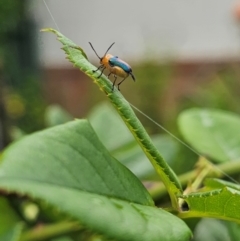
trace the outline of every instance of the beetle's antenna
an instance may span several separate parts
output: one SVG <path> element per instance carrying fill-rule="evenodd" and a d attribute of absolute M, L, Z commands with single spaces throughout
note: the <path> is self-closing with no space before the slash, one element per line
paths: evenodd
<path fill-rule="evenodd" d="M 115 43 L 114 41 L 107 50 L 104 55 L 105 56 L 110 49 Z"/>
<path fill-rule="evenodd" d="M 91 43 L 90 41 L 89 43 L 90 45 L 93 50 L 99 59 L 101 60 L 103 58 L 99 57 L 99 56 Z M 105 56 L 105 55 L 104 54 L 104 56 Z"/>

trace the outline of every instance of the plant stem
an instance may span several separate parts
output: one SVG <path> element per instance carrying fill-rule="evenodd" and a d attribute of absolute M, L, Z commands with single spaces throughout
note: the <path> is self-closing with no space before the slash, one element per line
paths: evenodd
<path fill-rule="evenodd" d="M 76 222 L 68 222 L 64 221 L 66 222 L 61 222 L 56 224 L 46 225 L 39 227 L 37 227 L 22 234 L 19 241 L 36 241 L 47 240 L 54 237 L 68 233 L 74 232 L 80 230 L 81 228 L 81 226 Z"/>

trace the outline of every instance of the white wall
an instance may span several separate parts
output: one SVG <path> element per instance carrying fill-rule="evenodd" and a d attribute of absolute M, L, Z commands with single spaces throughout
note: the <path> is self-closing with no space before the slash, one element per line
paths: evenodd
<path fill-rule="evenodd" d="M 173 58 L 177 60 L 211 60 L 240 58 L 240 28 L 233 17 L 233 8 L 238 1 L 236 0 L 150 0 L 146 1 L 136 0 L 123 0 L 119 1 L 109 0 L 46 0 L 47 4 L 59 27 L 61 32 L 85 49 L 86 53 L 93 61 L 97 60 L 89 46 L 87 41 L 91 41 L 101 56 L 113 41 L 117 42 L 110 52 L 117 55 L 123 59 L 135 62 L 147 58 L 162 59 L 169 58 Z M 60 45 L 57 43 L 53 34 L 47 33 L 40 33 L 38 37 L 42 63 L 44 65 L 63 65 L 67 64 L 65 57 L 59 49 Z M 30 1 L 30 12 L 37 21 L 39 29 L 45 27 L 56 27 L 42 0 Z"/>

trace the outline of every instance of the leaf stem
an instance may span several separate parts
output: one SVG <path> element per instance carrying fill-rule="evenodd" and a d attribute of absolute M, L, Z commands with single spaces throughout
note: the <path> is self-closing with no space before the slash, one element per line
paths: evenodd
<path fill-rule="evenodd" d="M 39 227 L 33 229 L 26 232 L 22 234 L 19 241 L 36 241 L 47 240 L 53 237 L 54 237 L 68 233 L 75 232 L 81 229 L 81 226 L 76 222 L 68 222 L 64 221 L 66 222 L 55 223 L 57 224 L 46 225 Z"/>

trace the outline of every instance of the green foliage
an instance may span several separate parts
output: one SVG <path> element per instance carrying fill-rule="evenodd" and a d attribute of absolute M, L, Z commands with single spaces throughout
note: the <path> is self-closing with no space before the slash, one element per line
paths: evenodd
<path fill-rule="evenodd" d="M 95 81 L 100 88 L 106 94 L 116 111 L 107 104 L 102 104 L 95 108 L 89 115 L 89 122 L 85 120 L 69 121 L 73 118 L 67 113 L 58 107 L 53 107 L 47 111 L 47 126 L 56 126 L 24 137 L 10 146 L 4 151 L 0 168 L 0 190 L 4 197 L 0 202 L 0 211 L 5 210 L 4 215 L 0 216 L 0 223 L 9 212 L 9 216 L 0 234 L 0 238 L 13 241 L 48 240 L 66 240 L 70 241 L 85 240 L 142 240 L 146 241 L 163 240 L 169 241 L 180 240 L 185 241 L 190 240 L 192 235 L 190 229 L 180 218 L 209 217 L 240 222 L 240 213 L 238 209 L 240 202 L 240 189 L 239 185 L 217 179 L 206 179 L 207 176 L 216 175 L 209 165 L 200 165 L 190 173 L 185 173 L 178 178 L 172 170 L 169 165 L 181 172 L 187 171 L 195 161 L 196 156 L 192 156 L 191 160 L 183 156 L 179 148 L 179 144 L 165 136 L 159 135 L 150 138 L 135 115 L 129 104 L 117 90 L 111 92 L 111 83 L 104 75 L 98 79 L 92 71 L 94 66 L 88 62 L 87 57 L 83 50 L 57 31 L 50 29 L 46 29 L 57 35 L 70 61 Z M 219 166 L 224 171 L 229 171 L 233 159 L 238 159 L 238 137 L 239 117 L 230 113 L 213 110 L 192 109 L 185 112 L 179 117 L 179 124 L 182 134 L 189 144 L 202 154 L 206 154 L 216 161 L 224 162 L 224 166 Z M 165 210 L 156 207 L 148 191 L 152 192 L 152 182 L 145 188 L 139 179 L 146 178 L 156 178 L 155 171 L 163 181 L 162 189 L 167 190 L 170 196 L 173 212 L 176 216 Z M 222 238 L 227 237 L 225 233 L 231 233 L 231 237 L 237 237 L 238 233 L 236 226 L 218 222 L 215 227 L 228 227 L 222 230 Z M 30 224 L 27 215 L 28 200 L 35 202 L 40 213 L 36 212 Z M 202 221 L 195 227 L 196 240 L 201 240 L 200 230 L 207 225 Z M 209 232 L 204 236 L 206 241 L 216 239 L 213 225 L 213 233 Z M 183 195 L 179 181 L 183 184 L 190 183 Z M 42 230 L 38 230 L 36 225 L 32 227 L 33 222 L 44 223 Z M 188 211 L 181 210 L 183 201 L 187 203 Z M 151 161 L 152 167 L 145 165 L 147 158 Z M 25 229 L 20 225 L 19 220 L 24 223 Z M 53 220 L 57 221 L 53 224 L 46 224 Z"/>
<path fill-rule="evenodd" d="M 85 226 L 93 231 L 101 234 L 107 237 L 122 240 L 159 240 L 159 238 L 166 240 L 188 240 L 191 234 L 186 226 L 182 221 L 165 211 L 152 207 L 153 203 L 151 198 L 146 190 L 136 177 L 132 174 L 123 166 L 110 156 L 107 151 L 99 141 L 90 125 L 85 120 L 79 121 L 78 120 L 27 136 L 14 144 L 6 150 L 3 157 L 4 161 L 1 166 L 0 177 L 0 187 L 9 192 L 16 191 L 20 194 L 24 194 L 34 198 L 41 199 L 80 221 Z M 177 232 L 172 230 L 172 224 L 176 228 Z M 171 233 L 165 238 L 165 232 Z"/>
<path fill-rule="evenodd" d="M 129 146 L 134 140 L 133 136 L 131 134 L 126 126 L 112 106 L 108 103 L 104 102 L 105 103 L 101 103 L 94 107 L 88 115 L 88 119 L 101 140 L 108 150 L 113 151 L 118 149 L 124 146 Z"/>
<path fill-rule="evenodd" d="M 34 22 L 29 15 L 28 1 L 24 0 L 0 0 L 0 21 L 1 25 L 0 30 L 0 78 L 1 100 L 2 104 L 6 110 L 6 115 L 5 119 L 9 122 L 7 126 L 15 125 L 21 128 L 25 132 L 29 133 L 44 128 L 43 118 L 42 117 L 44 112 L 45 104 L 39 90 L 41 89 L 38 68 L 34 36 L 35 36 Z M 7 127 L 5 132 L 10 132 Z"/>
<path fill-rule="evenodd" d="M 1 25 L 0 32 L 0 41 L 5 39 L 6 37 L 6 33 L 10 32 L 8 31 L 10 30 L 11 31 L 17 27 L 18 23 L 21 19 L 22 15 L 22 10 L 24 6 L 24 2 L 26 1 L 8 0 L 2 0 L 0 3 L 0 21 Z"/>
<path fill-rule="evenodd" d="M 197 150 L 208 157 L 213 158 L 216 162 L 237 161 L 240 157 L 240 133 L 239 129 L 240 123 L 240 118 L 238 115 L 224 111 L 207 109 L 198 109 L 190 109 L 182 113 L 179 118 L 179 126 L 182 133 L 186 140 Z"/>
<path fill-rule="evenodd" d="M 231 222 L 227 222 L 219 220 L 209 219 L 203 218 L 199 223 L 196 228 L 194 235 L 194 241 L 204 241 L 208 240 L 215 241 L 234 241 L 239 239 L 240 235 L 240 233 L 239 224 L 238 224 Z"/>
<path fill-rule="evenodd" d="M 147 158 L 128 130 L 126 126 L 112 106 L 106 102 L 102 102 L 94 107 L 87 117 L 100 139 L 106 147 L 116 159 L 123 163 L 126 166 L 138 177 L 143 180 L 153 178 L 157 178 L 156 172 L 152 166 L 148 161 Z M 159 134 L 151 137 L 154 144 L 167 162 L 173 169 L 177 173 L 182 173 L 192 169 L 196 159 L 192 152 L 184 150 L 181 144 L 169 136 L 164 134 Z M 184 165 L 186 161 L 188 161 L 188 166 Z"/>
<path fill-rule="evenodd" d="M 48 106 L 45 111 L 45 122 L 46 126 L 50 127 L 55 126 L 61 124 L 63 124 L 69 121 L 75 119 L 72 116 L 59 106 L 57 105 L 50 105 L 52 106 Z"/>
<path fill-rule="evenodd" d="M 139 181 L 123 166 L 114 159 L 110 155 L 104 147 L 99 141 L 92 128 L 86 120 L 74 121 L 64 125 L 60 125 L 54 128 L 30 135 L 8 148 L 5 152 L 3 157 L 4 161 L 1 167 L 2 176 L 12 176 L 21 180 L 30 180 L 34 182 L 39 182 L 45 185 L 49 185 L 53 184 L 65 187 L 87 191 L 134 202 L 146 205 L 153 205 L 152 199 Z"/>
<path fill-rule="evenodd" d="M 0 236 L 8 232 L 9 231 L 9 227 L 12 227 L 20 221 L 20 217 L 15 213 L 8 201 L 7 198 L 3 197 L 0 197 L 0 206 L 1 214 L 0 221 L 1 219 L 0 232 Z"/>
<path fill-rule="evenodd" d="M 0 235 L 0 239 L 6 241 L 18 241 L 20 240 L 20 236 L 23 228 L 23 225 L 21 224 L 17 224 L 14 226 L 5 233 L 6 234 Z"/>
<path fill-rule="evenodd" d="M 205 217 L 224 218 L 225 220 L 234 221 L 240 223 L 240 212 L 239 208 L 240 202 L 240 185 L 235 185 L 231 183 L 225 182 L 215 179 L 211 179 L 204 182 L 205 186 L 202 190 L 198 191 L 200 192 L 190 194 L 183 196 L 184 200 L 188 203 L 189 208 L 191 212 L 182 213 L 180 216 L 185 217 Z"/>

